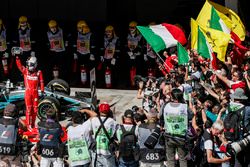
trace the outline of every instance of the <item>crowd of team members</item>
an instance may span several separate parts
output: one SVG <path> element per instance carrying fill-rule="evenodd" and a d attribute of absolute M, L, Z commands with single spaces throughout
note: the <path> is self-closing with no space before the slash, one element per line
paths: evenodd
<path fill-rule="evenodd" d="M 39 65 L 46 75 L 45 80 L 48 82 L 56 76 L 65 80 L 71 84 L 75 84 L 80 85 L 80 72 L 83 65 L 87 73 L 94 67 L 99 71 L 98 76 L 98 86 L 104 87 L 104 74 L 106 69 L 109 68 L 112 73 L 112 83 L 113 87 L 121 86 L 126 87 L 130 87 L 130 74 L 131 72 L 138 75 L 145 75 L 150 68 L 157 69 L 156 55 L 151 48 L 145 41 L 136 28 L 137 22 L 133 21 L 128 24 L 128 34 L 126 38 L 122 39 L 118 37 L 113 26 L 109 24 L 103 31 L 105 36 L 99 36 L 94 32 L 92 32 L 88 24 L 83 20 L 78 21 L 76 25 L 76 31 L 67 33 L 64 30 L 55 20 L 50 20 L 48 23 L 48 29 L 47 34 L 38 31 L 29 24 L 29 19 L 25 16 L 21 16 L 19 19 L 17 31 L 11 33 L 8 26 L 7 29 L 2 19 L 0 19 L 0 57 L 5 60 L 9 60 L 3 65 L 1 62 L 1 77 L 3 81 L 9 78 L 14 82 L 21 81 L 21 77 L 16 78 L 16 67 L 12 60 L 11 53 L 11 47 L 18 46 L 24 50 L 20 58 L 23 64 L 30 55 L 36 55 L 38 59 Z M 59 71 L 59 75 L 54 73 L 52 71 Z M 9 68 L 7 73 L 3 68 Z"/>

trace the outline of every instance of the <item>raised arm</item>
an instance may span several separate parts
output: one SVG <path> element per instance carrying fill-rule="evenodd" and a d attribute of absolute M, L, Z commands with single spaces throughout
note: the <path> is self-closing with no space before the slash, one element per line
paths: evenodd
<path fill-rule="evenodd" d="M 219 101 L 219 95 L 217 94 L 211 89 L 204 85 L 204 83 L 201 83 L 201 84 L 208 93 L 215 98 L 216 98 L 217 101 Z"/>
<path fill-rule="evenodd" d="M 231 81 L 217 72 L 215 70 L 214 75 L 215 73 L 217 77 L 222 81 L 230 88 L 231 87 L 230 82 Z"/>
<path fill-rule="evenodd" d="M 16 64 L 19 70 L 23 73 L 25 72 L 25 68 L 22 64 L 20 59 L 17 55 L 16 58 Z"/>

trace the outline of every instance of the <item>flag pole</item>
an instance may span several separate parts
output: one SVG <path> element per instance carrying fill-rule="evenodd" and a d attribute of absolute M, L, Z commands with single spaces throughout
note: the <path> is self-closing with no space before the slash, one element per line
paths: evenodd
<path fill-rule="evenodd" d="M 170 69 L 170 68 L 161 57 L 156 51 L 156 54 L 163 63 L 165 66 L 164 67 L 167 71 L 166 67 Z"/>

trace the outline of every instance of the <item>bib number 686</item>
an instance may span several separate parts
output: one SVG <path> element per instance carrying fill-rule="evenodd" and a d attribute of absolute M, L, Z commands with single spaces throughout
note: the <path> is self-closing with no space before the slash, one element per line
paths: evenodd
<path fill-rule="evenodd" d="M 146 158 L 146 160 L 151 160 L 151 161 L 155 160 L 159 160 L 159 153 L 147 153 Z"/>
<path fill-rule="evenodd" d="M 42 154 L 48 156 L 53 156 L 54 154 L 54 150 L 53 149 L 49 149 L 43 148 L 42 150 Z"/>

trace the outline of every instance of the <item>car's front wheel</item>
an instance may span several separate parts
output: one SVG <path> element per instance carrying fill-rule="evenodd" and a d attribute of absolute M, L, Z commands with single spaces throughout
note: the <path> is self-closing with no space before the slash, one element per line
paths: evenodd
<path fill-rule="evenodd" d="M 60 102 L 54 97 L 46 96 L 48 97 L 46 97 L 39 102 L 38 109 L 38 113 L 37 115 L 40 120 L 42 120 L 46 119 L 46 111 L 50 110 L 48 109 L 52 109 L 56 112 L 56 116 L 58 120 L 60 116 Z"/>

